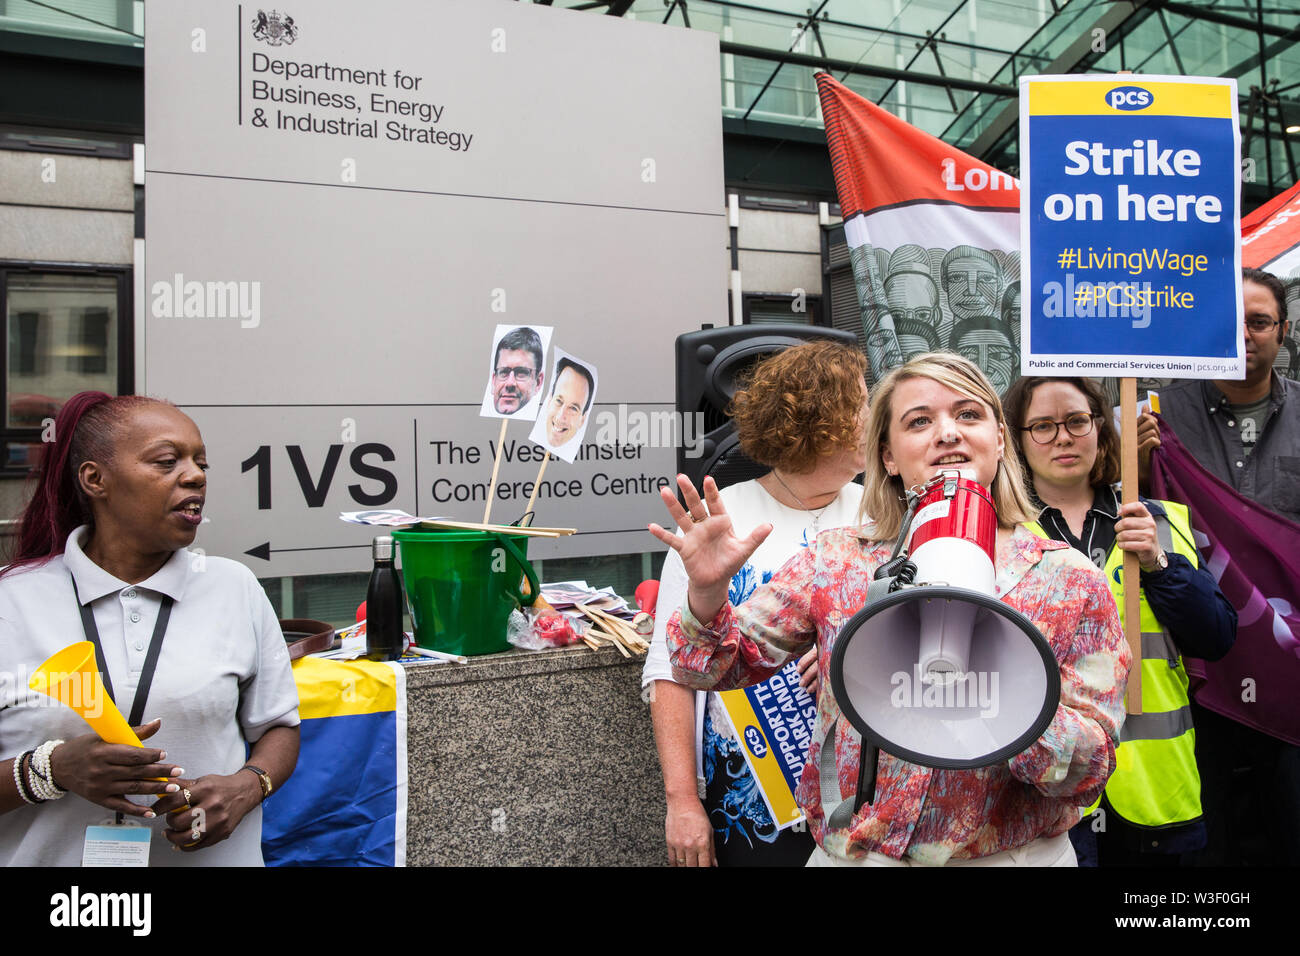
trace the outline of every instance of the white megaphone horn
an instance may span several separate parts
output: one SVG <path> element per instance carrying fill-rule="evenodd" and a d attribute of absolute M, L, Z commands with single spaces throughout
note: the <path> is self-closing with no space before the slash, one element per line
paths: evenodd
<path fill-rule="evenodd" d="M 1055 714 L 1060 694 L 1059 667 L 1048 641 L 1024 615 L 994 597 L 997 515 L 988 489 L 958 472 L 943 472 L 911 497 L 912 505 L 890 561 L 878 571 L 864 607 L 847 622 L 834 641 L 829 670 L 830 685 L 842 712 L 863 738 L 863 769 L 856 808 L 873 799 L 875 748 L 924 767 L 967 770 L 992 765 L 1023 751 L 1043 733 Z M 910 543 L 905 560 L 900 557 L 910 530 Z"/>

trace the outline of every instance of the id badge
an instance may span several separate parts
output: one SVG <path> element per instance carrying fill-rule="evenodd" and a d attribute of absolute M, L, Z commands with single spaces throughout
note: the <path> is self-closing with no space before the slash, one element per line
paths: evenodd
<path fill-rule="evenodd" d="M 83 850 L 82 867 L 148 867 L 152 828 L 127 823 L 119 824 L 109 822 L 101 825 L 87 826 Z"/>

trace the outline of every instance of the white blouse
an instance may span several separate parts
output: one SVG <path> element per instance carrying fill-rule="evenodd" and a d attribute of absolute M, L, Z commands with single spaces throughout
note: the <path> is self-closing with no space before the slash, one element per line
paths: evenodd
<path fill-rule="evenodd" d="M 144 744 L 165 750 L 168 762 L 182 766 L 186 779 L 237 772 L 246 762 L 246 747 L 273 727 L 298 725 L 297 694 L 285 645 L 275 613 L 252 572 L 237 562 L 180 549 L 148 580 L 130 586 L 94 564 L 80 548 L 88 529 L 85 525 L 69 535 L 64 554 L 0 578 L 0 761 L 17 756 L 52 738 L 70 739 L 93 731 L 78 714 L 49 697 L 27 690 L 33 669 L 67 645 L 86 639 L 72 582 L 74 576 L 80 601 L 92 606 L 117 704 L 125 717 L 130 711 L 164 594 L 174 602 L 141 722 L 161 717 L 161 729 Z M 0 865 L 80 866 L 86 826 L 111 822 L 112 812 L 71 793 L 61 799 L 0 814 Z M 159 833 L 152 838 L 150 866 L 261 865 L 261 807 L 250 812 L 227 840 L 193 853 L 176 853 Z M 162 819 L 126 818 L 158 829 L 166 825 Z M 129 799 L 147 806 L 157 798 L 136 796 Z"/>
<path fill-rule="evenodd" d="M 836 499 L 823 509 L 813 512 L 789 507 L 776 500 L 754 479 L 721 489 L 720 496 L 732 521 L 734 534 L 743 538 L 764 522 L 772 524 L 773 530 L 732 580 L 733 592 L 740 579 L 747 579 L 746 594 L 769 577 L 822 531 L 855 524 L 863 490 L 861 485 L 851 482 L 842 487 Z M 657 601 L 654 632 L 642 676 L 642 691 L 654 680 L 673 680 L 666 642 L 666 626 L 673 613 L 682 606 L 686 598 L 689 581 L 678 553 L 670 549 L 664 561 Z M 701 742 L 707 692 L 697 692 L 695 713 L 697 778 L 703 779 Z M 733 736 L 725 723 L 715 720 L 715 730 L 728 737 Z"/>

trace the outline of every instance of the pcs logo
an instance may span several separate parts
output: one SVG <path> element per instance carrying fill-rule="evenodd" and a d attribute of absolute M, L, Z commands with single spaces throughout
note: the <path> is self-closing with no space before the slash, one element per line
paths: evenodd
<path fill-rule="evenodd" d="M 1153 104 L 1153 96 L 1151 92 L 1142 88 L 1129 86 L 1115 88 L 1107 92 L 1106 101 L 1109 106 L 1115 109 L 1126 111 L 1135 111 L 1144 109 Z"/>
<path fill-rule="evenodd" d="M 765 738 L 759 729 L 755 725 L 750 725 L 745 728 L 743 735 L 746 745 L 755 758 L 760 759 L 767 753 L 768 747 Z"/>

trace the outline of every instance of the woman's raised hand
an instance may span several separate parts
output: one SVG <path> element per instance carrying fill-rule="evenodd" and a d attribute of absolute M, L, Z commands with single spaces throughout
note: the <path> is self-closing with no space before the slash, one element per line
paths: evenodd
<path fill-rule="evenodd" d="M 703 482 L 703 501 L 686 475 L 678 475 L 678 482 L 687 508 L 681 505 L 669 487 L 660 488 L 660 495 L 682 534 L 678 536 L 656 524 L 649 524 L 650 532 L 678 552 L 689 578 L 688 599 L 692 613 L 701 622 L 711 621 L 726 602 L 730 581 L 773 529 L 770 524 L 759 525 L 745 539 L 737 538 L 713 478 L 706 476 Z"/>

